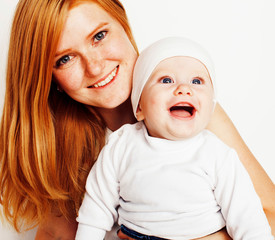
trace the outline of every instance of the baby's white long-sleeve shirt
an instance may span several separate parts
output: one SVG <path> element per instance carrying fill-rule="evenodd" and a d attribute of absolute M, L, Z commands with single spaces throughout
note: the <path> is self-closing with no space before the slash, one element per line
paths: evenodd
<path fill-rule="evenodd" d="M 236 240 L 268 240 L 273 239 L 270 228 L 262 208 L 261 203 L 255 191 L 248 175 L 237 156 L 236 152 L 227 146 L 211 133 L 206 130 L 191 139 L 180 141 L 172 141 L 148 136 L 145 126 L 141 122 L 133 125 L 125 125 L 115 132 L 111 134 L 96 163 L 89 174 L 86 187 L 87 191 L 77 219 L 79 223 L 76 239 L 103 239 L 106 232 L 110 230 L 115 221 L 141 233 L 175 240 L 192 239 L 208 235 L 221 229 L 226 225 L 229 235 Z"/>

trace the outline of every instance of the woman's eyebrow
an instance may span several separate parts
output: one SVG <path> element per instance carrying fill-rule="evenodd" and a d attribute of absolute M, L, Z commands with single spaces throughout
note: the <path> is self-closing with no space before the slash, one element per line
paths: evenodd
<path fill-rule="evenodd" d="M 89 39 L 95 35 L 99 30 L 101 28 L 109 24 L 107 23 L 109 22 L 104 22 L 102 23 L 101 23 L 89 34 L 88 35 L 86 38 L 87 39 Z"/>
<path fill-rule="evenodd" d="M 89 39 L 95 35 L 99 30 L 101 28 L 109 24 L 106 22 L 102 22 L 87 35 L 86 39 Z M 67 52 L 71 51 L 71 48 L 66 48 L 68 49 L 64 49 L 60 51 L 57 51 L 55 55 L 55 59 L 58 56 L 63 55 Z"/>

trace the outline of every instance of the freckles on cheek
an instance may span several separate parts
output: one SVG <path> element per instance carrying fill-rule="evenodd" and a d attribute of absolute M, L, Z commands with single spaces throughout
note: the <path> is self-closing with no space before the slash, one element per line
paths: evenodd
<path fill-rule="evenodd" d="M 124 38 L 124 36 L 122 37 L 118 37 L 110 43 L 108 44 L 108 48 L 105 49 L 105 54 L 110 57 L 116 59 L 114 58 L 126 59 L 130 59 L 131 54 L 133 54 L 132 50 L 132 46 L 130 42 L 126 36 Z"/>
<path fill-rule="evenodd" d="M 112 33 L 109 37 L 104 43 L 103 47 L 101 49 L 102 52 L 100 53 L 104 53 L 104 56 L 112 55 L 112 56 L 117 53 L 121 52 L 125 47 L 125 43 L 123 39 L 124 38 L 120 36 L 116 33 Z M 107 54 L 109 55 L 106 55 Z"/>
<path fill-rule="evenodd" d="M 80 75 L 76 72 L 78 71 L 71 71 L 69 72 L 63 73 L 62 75 L 58 76 L 59 78 L 57 80 L 60 85 L 65 89 L 78 89 L 81 84 Z"/>

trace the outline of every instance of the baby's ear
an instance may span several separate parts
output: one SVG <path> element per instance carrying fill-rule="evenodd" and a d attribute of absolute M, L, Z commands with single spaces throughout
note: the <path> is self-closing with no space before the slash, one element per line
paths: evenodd
<path fill-rule="evenodd" d="M 138 121 L 141 121 L 145 119 L 143 118 L 145 118 L 142 110 L 140 106 L 140 105 L 139 103 L 136 113 L 136 117 Z"/>

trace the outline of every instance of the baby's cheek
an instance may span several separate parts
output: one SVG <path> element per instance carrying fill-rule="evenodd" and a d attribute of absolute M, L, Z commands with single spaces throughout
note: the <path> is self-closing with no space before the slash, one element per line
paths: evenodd
<path fill-rule="evenodd" d="M 158 101 L 154 99 L 153 98 L 150 102 L 151 105 L 153 106 L 157 106 L 158 105 Z"/>
<path fill-rule="evenodd" d="M 153 93 L 152 91 L 150 94 L 149 92 L 149 98 L 150 96 L 149 101 L 149 103 L 153 106 L 157 106 L 161 105 L 162 102 L 164 102 L 164 100 L 161 96 L 157 96 L 159 95 Z"/>

